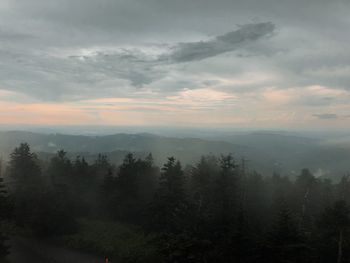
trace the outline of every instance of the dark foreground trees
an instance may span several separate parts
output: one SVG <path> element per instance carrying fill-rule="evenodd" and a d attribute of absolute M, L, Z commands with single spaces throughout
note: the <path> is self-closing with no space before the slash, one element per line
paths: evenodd
<path fill-rule="evenodd" d="M 348 204 L 344 200 L 340 200 L 335 202 L 331 207 L 326 208 L 320 218 L 319 222 L 319 226 L 320 232 L 319 232 L 322 249 L 329 252 L 328 260 L 339 263 L 342 262 L 348 262 L 350 258 L 349 250 L 345 248 L 349 245 L 350 239 L 350 208 Z"/>
<path fill-rule="evenodd" d="M 277 174 L 263 176 L 246 168 L 245 162 L 239 163 L 231 155 L 218 157 L 205 155 L 194 165 L 185 167 L 172 156 L 160 169 L 156 166 L 151 155 L 141 158 L 128 153 L 120 165 L 111 164 L 105 155 L 100 155 L 90 164 L 82 155 L 70 160 L 66 152 L 60 151 L 47 161 L 39 160 L 27 144 L 22 144 L 11 154 L 6 173 L 10 198 L 15 203 L 12 217 L 17 226 L 30 232 L 37 237 L 63 237 L 74 240 L 75 246 L 92 249 L 96 252 L 111 254 L 119 262 L 248 262 L 299 262 L 303 263 L 350 262 L 350 187 L 349 178 L 345 176 L 339 183 L 323 178 L 317 178 L 306 168 L 294 179 Z M 0 213 L 1 219 L 11 215 L 9 206 L 4 206 L 9 198 L 0 180 Z M 0 233 L 0 254 L 6 254 L 5 238 Z M 89 222 L 96 222 L 96 230 Z"/>
<path fill-rule="evenodd" d="M 10 218 L 11 208 L 10 202 L 9 200 L 7 191 L 3 181 L 3 179 L 0 171 L 0 227 L 2 227 L 2 223 Z M 1 228 L 0 229 L 0 260 L 9 253 L 9 248 L 6 242 L 8 238 L 5 234 Z M 0 169 L 1 171 L 1 166 Z"/>

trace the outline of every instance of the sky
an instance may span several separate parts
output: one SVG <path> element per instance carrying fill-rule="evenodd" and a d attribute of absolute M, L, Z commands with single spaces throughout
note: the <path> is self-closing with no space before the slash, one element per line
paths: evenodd
<path fill-rule="evenodd" d="M 223 127 L 297 129 L 326 129 L 330 127 L 341 129 L 350 128 L 350 53 L 349 48 L 350 2 L 345 0 L 247 0 L 241 1 L 227 0 L 70 0 L 0 0 L 0 125 L 80 125 L 200 127 L 219 128 Z"/>

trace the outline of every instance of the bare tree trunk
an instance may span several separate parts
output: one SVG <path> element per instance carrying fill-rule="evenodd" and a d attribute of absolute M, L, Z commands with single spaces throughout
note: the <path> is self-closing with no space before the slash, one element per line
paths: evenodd
<path fill-rule="evenodd" d="M 337 263 L 341 263 L 342 261 L 342 253 L 343 237 L 343 229 L 340 229 L 339 233 L 338 248 L 338 254 Z"/>

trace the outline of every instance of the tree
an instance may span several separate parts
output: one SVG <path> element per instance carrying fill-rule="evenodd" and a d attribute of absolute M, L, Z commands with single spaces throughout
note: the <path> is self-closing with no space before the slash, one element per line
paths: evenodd
<path fill-rule="evenodd" d="M 137 165 L 137 161 L 134 157 L 132 153 L 128 153 L 125 157 L 122 164 L 120 165 L 116 181 L 116 197 L 117 205 L 116 209 L 118 219 L 125 220 L 130 220 L 135 219 L 137 215 L 136 211 L 138 207 L 139 194 L 138 190 L 137 181 L 139 174 Z"/>
<path fill-rule="evenodd" d="M 139 197 L 138 181 L 140 174 L 138 167 L 138 161 L 134 157 L 132 153 L 128 153 L 125 157 L 123 162 L 119 168 L 118 174 L 116 180 L 116 191 L 117 215 L 118 219 L 134 222 L 138 219 L 140 206 L 139 207 L 140 195 Z"/>
<path fill-rule="evenodd" d="M 98 154 L 98 156 L 93 165 L 92 164 L 92 168 L 97 180 L 99 183 L 103 182 L 105 176 L 108 172 L 113 170 L 113 168 L 109 161 L 107 156 L 102 154 Z"/>
<path fill-rule="evenodd" d="M 215 217 L 218 221 L 217 222 L 218 227 L 221 228 L 220 233 L 226 236 L 231 234 L 231 228 L 235 221 L 235 215 L 237 215 L 238 207 L 238 174 L 236 170 L 237 166 L 231 154 L 226 156 L 222 156 L 220 160 L 220 165 L 221 169 L 219 175 L 214 182 L 215 186 L 214 193 L 214 200 Z"/>
<path fill-rule="evenodd" d="M 8 170 L 10 178 L 13 180 L 13 187 L 15 192 L 20 193 L 32 193 L 38 191 L 42 188 L 43 184 L 41 174 L 41 170 L 38 164 L 38 160 L 36 154 L 31 152 L 30 147 L 27 143 L 21 143 L 20 146 L 14 149 L 10 156 L 10 160 Z"/>
<path fill-rule="evenodd" d="M 10 159 L 7 171 L 10 183 L 10 189 L 13 193 L 14 205 L 14 215 L 17 224 L 22 225 L 30 224 L 33 219 L 33 213 L 32 208 L 34 204 L 37 204 L 37 201 L 40 195 L 44 190 L 44 183 L 41 174 L 41 170 L 38 164 L 37 156 L 31 152 L 30 147 L 27 143 L 23 143 L 18 147 L 16 147 L 10 156 Z"/>
<path fill-rule="evenodd" d="M 328 236 L 336 239 L 337 246 L 336 261 L 338 263 L 343 262 L 344 243 L 349 241 L 349 235 L 348 231 L 350 227 L 350 208 L 348 204 L 343 200 L 338 200 L 340 201 L 336 201 L 332 207 L 326 209 L 322 215 L 320 222 L 320 224 L 323 233 L 323 237 Z M 327 240 L 332 240 L 331 238 Z M 335 259 L 332 260 L 335 262 Z"/>
<path fill-rule="evenodd" d="M 9 218 L 11 209 L 7 194 L 6 188 L 3 182 L 3 178 L 1 176 L 0 179 L 0 223 L 1 225 L 2 221 Z M 10 248 L 6 245 L 7 238 L 5 234 L 0 231 L 0 259 L 7 255 L 9 253 L 8 249 Z"/>
<path fill-rule="evenodd" d="M 76 210 L 74 202 L 71 202 L 70 198 L 66 196 L 64 192 L 52 190 L 51 189 L 43 193 L 41 193 L 38 197 L 36 201 L 36 205 L 32 207 L 32 219 L 29 225 L 36 235 L 40 237 L 49 237 L 75 233 L 77 228 L 76 215 Z"/>
<path fill-rule="evenodd" d="M 62 191 L 69 191 L 67 190 L 71 187 L 72 181 L 72 164 L 68 157 L 67 158 L 67 153 L 63 150 L 61 150 L 57 152 L 57 153 L 50 161 L 48 169 L 48 174 L 54 187 L 54 188 L 59 189 Z"/>
<path fill-rule="evenodd" d="M 113 173 L 112 169 L 109 169 L 105 175 L 99 192 L 99 198 L 100 202 L 99 209 L 100 207 L 102 213 L 106 216 L 112 218 L 115 216 L 115 209 L 118 205 L 118 201 L 116 197 L 116 179 L 113 175 Z"/>
<path fill-rule="evenodd" d="M 308 169 L 303 169 L 300 174 L 297 178 L 295 183 L 296 189 L 296 199 L 300 208 L 302 218 L 305 222 L 305 220 L 308 215 L 308 210 L 310 202 L 310 198 L 313 189 L 316 184 L 316 179 Z"/>
<path fill-rule="evenodd" d="M 268 255 L 269 261 L 274 262 L 300 262 L 302 257 L 301 255 L 305 254 L 306 248 L 302 234 L 299 229 L 296 219 L 287 205 L 284 200 L 276 200 L 277 204 L 277 209 L 272 228 L 269 234 L 267 242 L 268 248 Z"/>
<path fill-rule="evenodd" d="M 192 197 L 197 208 L 198 213 L 202 213 L 208 206 L 210 202 L 212 197 L 213 185 L 214 181 L 217 177 L 220 171 L 220 167 L 219 167 L 217 158 L 214 156 L 202 156 L 198 164 L 192 169 L 191 174 L 191 189 Z"/>
<path fill-rule="evenodd" d="M 138 194 L 139 200 L 139 204 L 142 209 L 143 216 L 145 214 L 145 210 L 153 200 L 155 192 L 158 186 L 159 174 L 160 172 L 158 167 L 154 165 L 154 162 L 152 154 L 148 154 L 144 160 L 138 159 L 137 164 L 138 173 L 137 182 Z"/>
<path fill-rule="evenodd" d="M 160 186 L 156 193 L 152 209 L 153 227 L 162 232 L 177 233 L 183 231 L 183 223 L 186 217 L 187 199 L 185 191 L 185 177 L 180 162 L 173 157 L 169 157 L 167 163 L 163 166 L 160 179 Z"/>
<path fill-rule="evenodd" d="M 86 161 L 84 157 L 77 156 L 73 164 L 72 181 L 73 196 L 78 203 L 80 203 L 80 209 L 82 214 L 88 214 L 95 213 L 97 204 L 97 192 L 99 188 L 96 177 L 91 167 Z"/>
<path fill-rule="evenodd" d="M 107 205 L 103 205 L 109 210 L 107 214 L 112 214 L 117 219 L 133 223 L 140 224 L 144 223 L 147 208 L 150 202 L 152 201 L 157 183 L 158 172 L 158 168 L 154 166 L 152 155 L 147 156 L 145 160 L 140 159 L 136 159 L 132 153 L 128 153 L 125 157 L 122 164 L 118 168 L 117 177 L 112 177 L 112 170 L 107 171 L 102 187 L 102 199 L 108 200 Z"/>

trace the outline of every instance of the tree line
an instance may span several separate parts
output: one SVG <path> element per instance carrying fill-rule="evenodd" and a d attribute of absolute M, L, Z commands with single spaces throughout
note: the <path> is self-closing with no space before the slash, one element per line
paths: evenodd
<path fill-rule="evenodd" d="M 0 220 L 14 222 L 17 226 L 29 229 L 35 237 L 52 237 L 70 234 L 79 230 L 77 218 L 95 218 L 139 226 L 150 237 L 155 248 L 150 257 L 139 258 L 138 262 L 249 262 L 350 262 L 350 183 L 349 176 L 345 176 L 337 183 L 328 178 L 317 178 L 307 169 L 303 169 L 296 178 L 290 178 L 276 173 L 269 176 L 263 176 L 256 172 L 249 170 L 244 161 L 238 161 L 231 155 L 217 157 L 212 155 L 204 156 L 195 164 L 183 167 L 181 163 L 173 157 L 169 157 L 166 163 L 160 168 L 156 166 L 151 154 L 143 159 L 137 158 L 131 153 L 126 155 L 121 165 L 117 166 L 109 162 L 107 156 L 101 155 L 92 163 L 87 163 L 83 157 L 78 156 L 73 160 L 69 159 L 66 152 L 62 150 L 48 161 L 39 160 L 28 144 L 23 143 L 11 153 L 7 166 L 0 178 Z M 5 235 L 0 232 L 0 255 L 5 256 L 8 252 Z"/>

